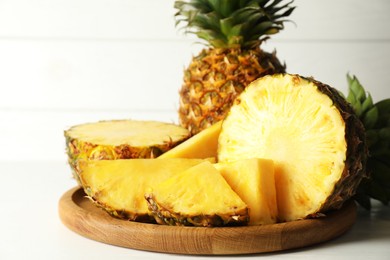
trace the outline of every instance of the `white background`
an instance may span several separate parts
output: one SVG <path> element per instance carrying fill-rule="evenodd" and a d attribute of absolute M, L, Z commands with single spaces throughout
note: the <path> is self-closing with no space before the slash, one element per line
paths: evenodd
<path fill-rule="evenodd" d="M 0 156 L 0 160 L 10 161 L 31 160 L 65 160 L 63 131 L 72 125 L 100 120 L 129 118 L 136 119 L 148 119 L 177 122 L 178 93 L 181 83 L 183 69 L 203 46 L 195 43 L 194 36 L 185 35 L 174 27 L 174 0 L 0 0 Z M 276 49 L 280 60 L 286 62 L 288 72 L 311 76 L 344 92 L 347 88 L 346 76 L 348 72 L 357 76 L 363 84 L 372 94 L 375 100 L 389 97 L 390 37 L 390 1 L 386 0 L 296 0 L 294 4 L 298 7 L 290 17 L 295 23 L 287 23 L 285 29 L 262 46 L 269 51 Z"/>
<path fill-rule="evenodd" d="M 60 220 L 58 213 L 58 201 L 65 192 L 76 185 L 66 161 L 63 131 L 72 125 L 100 120 L 128 118 L 160 120 L 177 123 L 178 91 L 181 85 L 183 69 L 202 46 L 193 43 L 195 38 L 178 33 L 174 25 L 172 0 L 0 0 L 0 174 L 1 178 L 0 199 L 0 259 L 210 259 L 206 257 L 173 255 L 146 252 L 107 245 L 83 237 L 69 230 Z M 390 66 L 390 0 L 295 0 L 296 9 L 290 18 L 296 23 L 288 23 L 285 30 L 265 43 L 263 47 L 269 51 L 277 50 L 279 59 L 286 62 L 288 71 L 314 77 L 345 92 L 347 88 L 346 73 L 355 74 L 376 100 L 389 98 Z M 280 253 L 237 257 L 237 259 L 316 259 L 320 260 L 337 259 L 390 259 L 390 208 L 376 204 L 371 212 L 359 208 L 357 221 L 353 228 L 342 237 L 320 245 Z"/>

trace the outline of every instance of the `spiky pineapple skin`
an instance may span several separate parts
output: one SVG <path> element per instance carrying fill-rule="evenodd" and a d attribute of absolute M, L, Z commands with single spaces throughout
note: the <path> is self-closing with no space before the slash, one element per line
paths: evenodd
<path fill-rule="evenodd" d="M 342 95 L 334 88 L 313 79 L 313 78 L 301 77 L 312 82 L 317 86 L 318 90 L 328 96 L 333 102 L 339 111 L 345 123 L 345 139 L 347 144 L 347 148 L 345 166 L 341 177 L 336 184 L 332 193 L 321 207 L 320 212 L 325 212 L 332 210 L 340 209 L 346 201 L 350 199 L 355 195 L 360 184 L 363 178 L 367 178 L 368 174 L 366 170 L 367 164 L 368 152 L 365 129 L 363 124 L 350 105 Z"/>
<path fill-rule="evenodd" d="M 232 215 L 219 215 L 215 214 L 211 215 L 199 215 L 195 216 L 185 215 L 173 212 L 170 210 L 163 207 L 157 203 L 153 195 L 154 194 L 146 194 L 145 198 L 148 204 L 148 207 L 154 216 L 158 224 L 168 225 L 175 226 L 184 226 L 207 227 L 234 226 L 243 226 L 248 224 L 249 220 L 249 212 L 248 208 L 243 209 L 242 211 L 236 212 Z"/>
<path fill-rule="evenodd" d="M 235 98 L 244 90 L 247 85 L 257 78 L 265 75 L 285 72 L 286 67 L 278 59 L 275 52 L 271 53 L 264 52 L 259 46 L 253 49 L 245 50 L 238 48 L 211 48 L 202 50 L 199 55 L 193 58 L 190 64 L 184 73 L 184 81 L 180 91 L 179 116 L 179 120 L 181 125 L 189 130 L 191 134 L 195 134 L 217 122 L 224 119 L 232 104 Z"/>
<path fill-rule="evenodd" d="M 108 213 L 112 217 L 124 220 L 139 222 L 148 223 L 155 223 L 155 218 L 152 216 L 144 214 L 140 214 L 133 212 L 125 210 L 126 209 L 119 210 L 116 208 L 111 207 L 110 205 L 106 203 L 102 203 L 99 199 L 95 197 L 89 187 L 84 187 L 84 189 L 83 189 L 86 194 L 86 198 L 87 198 L 97 207 Z"/>

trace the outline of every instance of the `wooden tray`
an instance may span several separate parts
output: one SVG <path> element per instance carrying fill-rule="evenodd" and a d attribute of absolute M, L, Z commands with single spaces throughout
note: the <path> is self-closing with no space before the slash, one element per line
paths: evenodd
<path fill-rule="evenodd" d="M 128 248 L 150 251 L 181 254 L 208 255 L 222 255 L 245 254 L 271 252 L 303 247 L 327 241 L 343 234 L 354 224 L 356 217 L 356 206 L 352 201 L 340 210 L 329 214 L 325 218 L 302 220 L 292 222 L 260 226 L 204 228 L 200 227 L 179 227 L 140 223 L 116 219 L 112 217 L 102 210 L 93 205 L 85 196 L 83 190 L 77 187 L 70 190 L 63 195 L 59 202 L 59 214 L 62 221 L 68 228 L 81 235 L 91 239 L 105 243 Z"/>

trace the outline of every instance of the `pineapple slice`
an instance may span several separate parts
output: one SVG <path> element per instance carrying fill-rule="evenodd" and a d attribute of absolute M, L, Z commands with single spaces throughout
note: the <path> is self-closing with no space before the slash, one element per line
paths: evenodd
<path fill-rule="evenodd" d="M 252 158 L 226 163 L 218 163 L 214 165 L 220 172 L 225 179 L 232 188 L 248 206 L 250 219 L 249 225 L 253 225 L 272 224 L 277 222 L 278 209 L 277 206 L 274 173 L 274 164 L 272 160 L 264 159 Z"/>
<path fill-rule="evenodd" d="M 365 172 L 367 152 L 364 129 L 361 122 L 346 101 L 336 90 L 313 79 L 301 77 L 297 75 L 279 74 L 272 76 L 267 76 L 254 81 L 236 100 L 223 124 L 219 139 L 218 159 L 222 162 L 254 157 L 272 159 L 275 164 L 275 179 L 279 219 L 283 221 L 290 221 L 305 218 L 320 213 L 325 213 L 330 210 L 340 208 L 344 202 L 353 196 Z"/>
<path fill-rule="evenodd" d="M 152 121 L 120 120 L 114 120 L 112 121 L 102 121 L 94 123 L 90 123 L 74 126 L 69 129 L 65 132 L 68 161 L 73 172 L 74 177 L 78 182 L 78 168 L 77 161 L 81 159 L 100 160 L 128 159 L 133 158 L 154 158 L 165 152 L 190 137 L 189 131 L 177 125 L 160 122 Z"/>
<path fill-rule="evenodd" d="M 95 204 L 104 209 L 113 216 L 123 219 L 138 221 L 149 221 L 153 219 L 149 214 L 147 204 L 144 198 L 144 194 L 149 186 L 157 184 L 174 175 L 204 161 L 200 159 L 119 159 L 117 160 L 88 160 L 80 162 L 80 180 L 86 194 Z"/>
<path fill-rule="evenodd" d="M 182 143 L 171 149 L 157 158 L 202 158 L 217 157 L 218 139 L 220 131 L 221 131 L 222 121 L 220 121 L 205 129 L 188 139 Z"/>
<path fill-rule="evenodd" d="M 240 225 L 246 225 L 249 220 L 247 205 L 241 199 L 232 189 L 214 166 L 210 162 L 206 161 L 192 167 L 183 172 L 172 177 L 161 183 L 154 186 L 149 194 L 145 195 L 149 208 L 155 217 L 156 221 L 160 224 L 191 226 L 202 226 L 206 227 L 215 226 Z"/>

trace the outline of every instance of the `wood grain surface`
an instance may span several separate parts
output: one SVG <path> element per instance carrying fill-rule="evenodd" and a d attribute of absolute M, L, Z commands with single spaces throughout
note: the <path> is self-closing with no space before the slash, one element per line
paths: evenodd
<path fill-rule="evenodd" d="M 317 219 L 312 219 L 269 225 L 258 226 L 206 228 L 198 227 L 177 227 L 133 222 L 121 220 L 112 217 L 102 210 L 93 205 L 85 196 L 83 190 L 77 187 L 66 192 L 59 201 L 59 215 L 65 226 L 82 236 L 105 243 L 128 248 L 150 251 L 180 254 L 207 255 L 222 255 L 245 254 L 271 252 L 303 247 L 327 241 L 343 234 L 354 224 L 356 217 L 356 207 L 354 203 L 350 203 L 340 210 L 329 214 L 325 217 Z"/>

